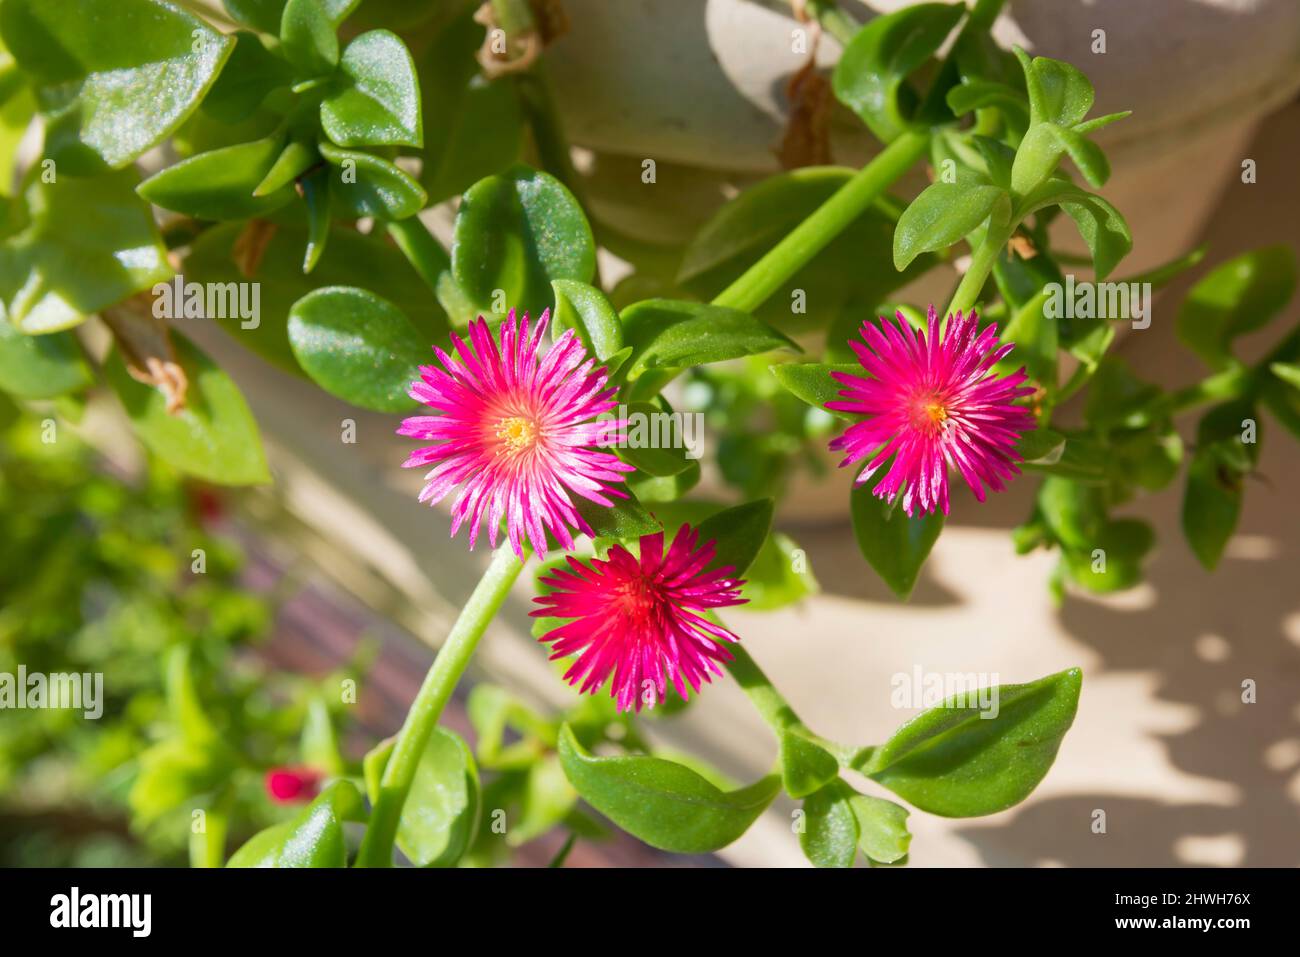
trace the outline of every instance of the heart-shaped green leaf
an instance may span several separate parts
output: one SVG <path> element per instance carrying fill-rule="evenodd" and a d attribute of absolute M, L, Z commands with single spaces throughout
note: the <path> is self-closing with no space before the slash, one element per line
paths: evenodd
<path fill-rule="evenodd" d="M 993 215 L 1004 218 L 1010 214 L 1010 201 L 1007 193 L 999 187 L 960 183 L 940 183 L 933 184 L 923 191 L 901 215 L 894 236 L 893 260 L 896 269 L 903 270 L 921 253 L 942 250 L 964 238 Z"/>
<path fill-rule="evenodd" d="M 972 694 L 954 697 L 906 722 L 884 745 L 875 750 L 863 772 L 919 808 L 944 817 L 984 816 L 1009 808 L 1029 795 L 1050 769 L 1064 736 L 1074 720 L 1082 678 L 1080 669 L 1070 669 L 1027 684 L 996 687 L 996 707 L 985 710 Z"/>
<path fill-rule="evenodd" d="M 551 281 L 562 278 L 590 284 L 595 272 L 595 244 L 584 213 L 568 189 L 551 175 L 518 165 L 505 173 L 480 180 L 465 193 L 455 221 L 451 273 L 461 293 L 482 312 L 502 298 L 505 305 L 536 317 L 552 303 Z"/>
<path fill-rule="evenodd" d="M 193 15 L 157 0 L 66 0 L 53 4 L 40 0 L 6 0 L 0 8 L 0 36 L 23 70 L 33 78 L 47 119 L 46 156 L 55 161 L 59 175 L 86 173 L 109 167 L 122 168 L 173 133 L 197 107 L 231 52 L 234 43 Z"/>
<path fill-rule="evenodd" d="M 780 778 L 773 774 L 743 789 L 724 793 L 695 772 L 679 764 L 649 756 L 598 757 L 585 750 L 566 724 L 559 735 L 558 753 L 566 776 L 585 801 L 620 827 L 653 847 L 677 853 L 710 853 L 728 845 L 742 835 L 770 803 L 780 789 Z"/>
<path fill-rule="evenodd" d="M 339 61 L 339 50 L 335 24 L 331 21 L 322 0 L 288 0 L 283 11 L 279 33 L 283 50 L 301 78 L 308 79 L 330 74 Z"/>
<path fill-rule="evenodd" d="M 392 303 L 366 290 L 346 287 L 329 287 L 313 291 L 292 306 L 288 324 L 288 338 L 298 363 L 317 384 L 331 394 L 361 407 L 387 412 L 405 411 L 416 405 L 406 392 L 418 375 L 418 365 L 425 359 L 428 348 L 406 316 Z"/>
<path fill-rule="evenodd" d="M 167 401 L 161 391 L 132 378 L 118 353 L 114 351 L 104 365 L 106 379 L 117 395 L 138 437 L 158 456 L 181 471 L 218 484 L 245 485 L 270 481 L 257 427 L 235 383 L 205 355 L 174 331 L 171 335 L 177 361 L 188 382 L 185 408 L 175 415 L 167 413 Z"/>
<path fill-rule="evenodd" d="M 920 571 L 944 525 L 944 515 L 940 512 L 909 518 L 899 505 L 892 506 L 871 494 L 871 480 L 861 485 L 855 485 L 850 496 L 851 513 L 854 532 L 860 552 L 881 578 L 899 598 L 906 599 L 912 592 Z"/>
<path fill-rule="evenodd" d="M 859 363 L 826 364 L 822 363 L 785 363 L 768 367 L 771 373 L 785 389 L 810 405 L 840 418 L 852 420 L 856 417 L 848 413 L 826 409 L 826 403 L 840 399 L 839 392 L 844 386 L 831 376 L 833 372 L 867 378 L 866 373 Z"/>
<path fill-rule="evenodd" d="M 199 154 L 162 170 L 141 184 L 136 190 L 142 197 L 160 207 L 200 219 L 217 220 L 240 220 L 264 215 L 290 202 L 294 197 L 293 188 L 286 186 L 267 195 L 257 196 L 253 194 L 280 155 L 282 143 L 278 136 Z"/>
<path fill-rule="evenodd" d="M 779 759 L 783 786 L 787 794 L 793 798 L 802 798 L 812 794 L 837 778 L 839 766 L 835 757 L 796 729 L 787 729 L 779 735 Z"/>
<path fill-rule="evenodd" d="M 906 857 L 910 844 L 911 836 L 905 823 L 910 813 L 900 805 L 884 799 L 854 793 L 848 800 L 857 820 L 859 832 L 858 847 L 871 861 L 883 864 L 894 864 Z"/>
<path fill-rule="evenodd" d="M 339 81 L 321 103 L 320 114 L 322 127 L 331 140 L 339 146 L 405 145 L 419 147 L 423 146 L 423 133 L 420 90 L 411 56 L 402 40 L 388 30 L 373 30 L 356 37 L 347 47 L 339 64 Z"/>

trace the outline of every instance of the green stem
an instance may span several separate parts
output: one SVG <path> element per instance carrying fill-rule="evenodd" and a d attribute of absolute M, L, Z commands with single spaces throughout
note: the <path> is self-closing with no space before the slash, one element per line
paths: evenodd
<path fill-rule="evenodd" d="M 860 26 L 854 17 L 840 8 L 834 0 L 809 0 L 806 7 L 807 11 L 820 25 L 824 31 L 846 46 L 852 40 Z"/>
<path fill-rule="evenodd" d="M 468 664 L 478 643 L 524 566 L 507 543 L 497 549 L 483 577 L 472 593 L 435 658 L 408 713 L 382 777 L 380 788 L 356 863 L 360 867 L 385 867 L 391 864 L 392 850 L 400 816 L 418 766 L 439 718 Z"/>
<path fill-rule="evenodd" d="M 855 220 L 926 153 L 929 142 L 929 133 L 910 131 L 900 135 L 821 206 L 713 300 L 713 304 L 749 312 L 761 305 L 787 281 Z"/>
<path fill-rule="evenodd" d="M 432 292 L 437 293 L 439 276 L 450 269 L 450 259 L 446 251 L 416 214 L 404 220 L 386 223 L 386 228 L 395 243 Z"/>
<path fill-rule="evenodd" d="M 959 311 L 967 313 L 978 304 L 978 298 L 999 255 L 1011 235 L 1010 230 L 1000 230 L 996 232 L 990 229 L 977 249 L 973 253 L 970 265 L 954 293 L 952 299 L 944 313 L 944 320 Z"/>

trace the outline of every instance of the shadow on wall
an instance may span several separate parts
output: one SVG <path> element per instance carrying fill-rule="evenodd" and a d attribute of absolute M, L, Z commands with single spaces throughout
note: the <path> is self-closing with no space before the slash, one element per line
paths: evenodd
<path fill-rule="evenodd" d="M 1156 698 L 1193 710 L 1195 724 L 1175 734 L 1157 735 L 1171 762 L 1183 774 L 1224 783 L 1234 797 L 1226 804 L 1174 804 L 1151 798 L 1108 793 L 1036 800 L 1001 825 L 960 829 L 989 865 L 1045 860 L 1076 866 L 1227 864 L 1253 866 L 1300 866 L 1300 543 L 1300 504 L 1288 481 L 1300 473 L 1300 444 L 1266 414 L 1261 423 L 1261 461 L 1256 481 L 1248 485 L 1238 535 L 1216 572 L 1208 573 L 1195 562 L 1179 530 L 1180 484 L 1139 503 L 1139 511 L 1155 522 L 1160 546 L 1147 571 L 1154 602 L 1136 609 L 1069 598 L 1060 619 L 1072 637 L 1098 653 L 1101 671 L 1154 674 Z M 1297 243 L 1300 193 L 1288 171 L 1300 142 L 1300 104 L 1293 104 L 1268 120 L 1248 152 L 1264 172 L 1257 185 L 1228 184 L 1205 237 L 1212 243 L 1208 263 L 1195 275 L 1240 252 L 1275 242 Z M 1164 299 L 1168 311 L 1156 313 L 1151 330 L 1130 336 L 1119 349 L 1138 371 L 1165 384 L 1190 381 L 1205 372 L 1174 339 L 1173 308 L 1193 280 L 1185 277 Z M 1300 318 L 1300 304 L 1293 302 L 1285 315 L 1243 344 L 1242 355 L 1250 361 Z M 1107 834 L 1093 836 L 1087 829 L 1097 808 L 1107 811 Z M 1242 682 L 1255 682 L 1256 703 L 1242 703 Z M 1080 714 L 1088 707 L 1086 686 Z"/>

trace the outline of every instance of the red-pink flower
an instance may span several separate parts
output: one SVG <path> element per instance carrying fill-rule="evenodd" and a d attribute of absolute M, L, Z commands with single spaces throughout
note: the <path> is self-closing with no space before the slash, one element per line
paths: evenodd
<path fill-rule="evenodd" d="M 452 507 L 452 536 L 466 523 L 472 550 L 482 521 L 487 520 L 490 545 L 496 547 L 499 525 L 504 517 L 509 543 L 520 557 L 525 536 L 539 554 L 545 554 L 547 530 L 567 549 L 574 547 L 570 527 L 590 535 L 591 529 L 576 509 L 573 495 L 607 507 L 626 494 L 605 484 L 620 481 L 633 467 L 593 446 L 611 445 L 620 421 L 594 419 L 617 406 L 604 368 L 593 371 L 594 364 L 571 329 L 542 357 L 539 349 L 549 318 L 549 309 L 530 331 L 528 315 L 517 324 L 513 309 L 500 327 L 500 348 L 482 316 L 469 325 L 469 345 L 452 333 L 457 359 L 435 346 L 434 350 L 443 367 L 420 366 L 420 380 L 412 383 L 409 394 L 439 414 L 406 418 L 397 433 L 438 443 L 415 450 L 403 467 L 432 466 L 418 500 L 435 504 L 458 486 L 463 486 Z"/>
<path fill-rule="evenodd" d="M 845 399 L 826 403 L 828 409 L 866 416 L 829 444 L 831 449 L 846 452 L 841 467 L 869 458 L 856 484 L 863 484 L 892 458 L 892 465 L 872 493 L 891 502 L 901 493 L 903 510 L 911 517 L 918 507 L 924 513 L 949 512 L 948 469 L 955 466 L 981 503 L 985 498 L 984 484 L 999 492 L 1018 471 L 1016 445 L 1021 435 L 1036 428 L 1032 414 L 1014 401 L 1034 392 L 1023 369 L 1001 378 L 991 368 L 1013 349 L 1013 344 L 1000 345 L 993 325 L 979 333 L 976 314 L 953 316 L 942 334 L 934 307 L 930 306 L 927 333 L 915 331 L 900 312 L 896 324 L 882 318 L 879 327 L 866 320 L 860 330 L 866 344 L 849 341 L 869 379 L 838 371 L 830 374 L 845 387 L 839 394 Z"/>
<path fill-rule="evenodd" d="M 569 569 L 558 569 L 540 580 L 552 591 L 533 600 L 544 608 L 531 612 L 533 616 L 574 619 L 542 636 L 541 641 L 552 643 L 551 659 L 579 655 L 563 677 L 583 693 L 594 692 L 608 679 L 620 712 L 664 701 L 669 681 L 681 697 L 687 698 L 686 683 L 696 692 L 732 657 L 723 644 L 740 639 L 698 613 L 705 610 L 745 603 L 738 593 L 744 581 L 732 577 L 732 566 L 708 569 L 715 556 L 715 542 L 698 545 L 698 532 L 683 524 L 665 556 L 663 531 L 640 538 L 639 559 L 622 546 L 612 546 L 606 560 L 593 559 L 588 565 L 568 555 Z"/>
<path fill-rule="evenodd" d="M 270 769 L 266 774 L 264 781 L 268 795 L 278 803 L 294 803 L 310 801 L 318 794 L 320 785 L 324 775 L 315 769 L 304 766 L 285 766 Z"/>

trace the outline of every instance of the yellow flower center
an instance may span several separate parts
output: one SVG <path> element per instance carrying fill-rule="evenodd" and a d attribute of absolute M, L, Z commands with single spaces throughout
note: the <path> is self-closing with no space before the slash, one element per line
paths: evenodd
<path fill-rule="evenodd" d="M 930 420 L 933 425 L 938 426 L 942 424 L 948 417 L 947 411 L 943 404 L 937 401 L 932 401 L 924 406 L 923 410 Z"/>
<path fill-rule="evenodd" d="M 512 452 L 517 452 L 531 448 L 536 444 L 538 436 L 538 429 L 537 424 L 534 420 L 521 416 L 511 416 L 500 420 L 497 427 L 496 435 L 504 444 L 507 451 Z"/>

